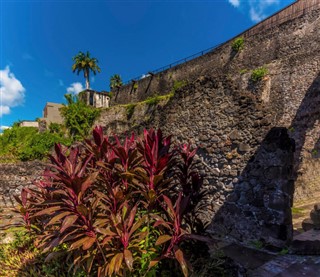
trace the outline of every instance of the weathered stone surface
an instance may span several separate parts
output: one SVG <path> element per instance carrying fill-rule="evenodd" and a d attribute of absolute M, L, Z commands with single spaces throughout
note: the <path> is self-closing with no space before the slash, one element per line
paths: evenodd
<path fill-rule="evenodd" d="M 298 235 L 294 237 L 294 238 L 291 245 L 291 251 L 294 253 L 308 255 L 319 255 L 320 253 L 320 230 L 316 230 L 312 229 L 308 231 Z"/>
<path fill-rule="evenodd" d="M 14 206 L 16 202 L 13 195 L 19 195 L 23 187 L 27 186 L 32 185 L 33 181 L 39 179 L 44 168 L 44 164 L 35 160 L 34 162 L 30 162 L 11 164 L 0 164 L 0 208 L 10 208 Z"/>

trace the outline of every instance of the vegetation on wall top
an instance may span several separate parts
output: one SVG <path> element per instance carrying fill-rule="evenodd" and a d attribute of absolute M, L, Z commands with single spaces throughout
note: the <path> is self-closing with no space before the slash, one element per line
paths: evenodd
<path fill-rule="evenodd" d="M 239 37 L 237 38 L 233 41 L 231 46 L 233 51 L 238 52 L 242 50 L 244 46 L 244 39 L 243 37 Z"/>

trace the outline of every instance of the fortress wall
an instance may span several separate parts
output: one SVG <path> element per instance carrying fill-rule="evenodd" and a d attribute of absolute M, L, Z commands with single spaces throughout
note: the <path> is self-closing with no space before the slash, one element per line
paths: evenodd
<path fill-rule="evenodd" d="M 224 45 L 215 51 L 164 73 L 157 84 L 162 80 L 163 87 L 169 88 L 169 75 L 173 79 L 188 80 L 188 85 L 178 90 L 170 100 L 159 105 L 137 105 L 130 119 L 124 106 L 114 107 L 104 112 L 97 123 L 103 125 L 107 133 L 134 131 L 141 133 L 144 128 L 162 128 L 166 134 L 172 134 L 177 142 L 189 142 L 199 147 L 197 165 L 200 173 L 205 179 L 205 187 L 210 193 L 207 203 L 207 218 L 211 223 L 207 231 L 245 241 L 260 239 L 267 243 L 281 247 L 292 238 L 291 206 L 296 200 L 306 199 L 319 190 L 317 185 L 320 175 L 316 170 L 320 165 L 319 155 L 320 151 L 319 135 L 320 131 L 320 43 L 320 10 L 313 10 L 294 19 L 245 39 L 244 49 L 239 53 L 232 52 L 230 43 Z M 268 69 L 268 75 L 255 84 L 251 79 L 252 70 L 262 66 Z M 150 84 L 150 91 L 144 95 L 139 92 L 129 97 L 119 94 L 119 101 L 141 100 L 154 89 Z"/>

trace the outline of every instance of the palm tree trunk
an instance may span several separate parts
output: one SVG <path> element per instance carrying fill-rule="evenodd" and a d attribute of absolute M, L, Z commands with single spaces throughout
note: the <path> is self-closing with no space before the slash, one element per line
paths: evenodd
<path fill-rule="evenodd" d="M 87 90 L 90 89 L 89 74 L 89 70 L 87 69 L 84 70 L 84 75 L 86 82 L 86 88 Z"/>

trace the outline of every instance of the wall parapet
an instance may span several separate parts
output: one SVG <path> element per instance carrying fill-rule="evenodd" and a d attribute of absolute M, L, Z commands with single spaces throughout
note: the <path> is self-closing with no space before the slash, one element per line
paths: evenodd
<path fill-rule="evenodd" d="M 180 74 L 180 71 L 184 71 L 185 65 L 188 66 L 190 63 L 195 64 L 201 64 L 203 60 L 210 59 L 212 58 L 212 53 L 217 53 L 221 52 L 221 49 L 230 47 L 230 43 L 237 37 L 243 37 L 247 39 L 272 28 L 279 26 L 284 23 L 306 14 L 312 11 L 320 8 L 320 0 L 298 0 L 293 3 L 236 36 L 222 43 L 209 48 L 165 66 L 149 72 L 143 78 L 139 77 L 132 78 L 128 81 L 121 88 L 117 88 L 112 91 L 115 96 L 111 101 L 111 105 L 118 104 L 125 104 L 130 102 L 141 101 L 154 94 L 158 94 L 162 95 L 170 92 L 170 90 L 173 86 L 175 81 L 184 81 L 189 78 L 193 80 L 191 74 Z M 180 75 L 183 75 L 183 79 Z"/>

